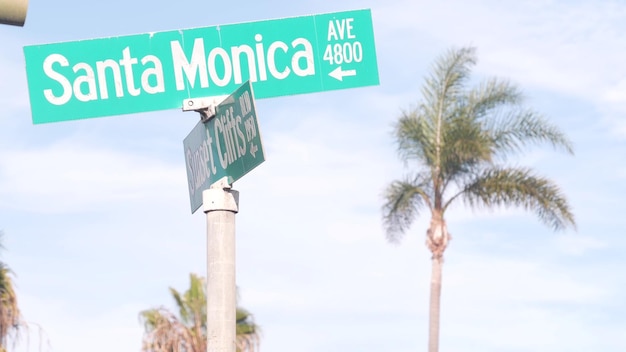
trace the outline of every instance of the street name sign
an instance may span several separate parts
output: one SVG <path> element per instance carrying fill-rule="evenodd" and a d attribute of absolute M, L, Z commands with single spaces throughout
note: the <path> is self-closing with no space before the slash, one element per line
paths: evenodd
<path fill-rule="evenodd" d="M 212 96 L 227 95 L 248 80 L 252 82 L 258 98 L 265 98 L 367 86 L 379 84 L 371 10 L 357 10 L 216 26 L 50 44 L 26 46 L 24 50 L 33 124 L 180 108 L 184 99 Z"/>
<path fill-rule="evenodd" d="M 249 80 L 216 107 L 216 115 L 205 123 L 200 121 L 183 141 L 191 207 L 192 214 L 202 205 L 202 191 L 208 189 L 210 185 L 224 177 L 231 177 L 231 183 L 237 180 L 260 164 L 265 160 L 257 119 L 253 92 Z"/>

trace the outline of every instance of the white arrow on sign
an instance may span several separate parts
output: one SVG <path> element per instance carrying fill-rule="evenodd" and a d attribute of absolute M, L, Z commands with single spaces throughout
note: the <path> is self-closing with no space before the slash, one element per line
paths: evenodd
<path fill-rule="evenodd" d="M 353 70 L 347 70 L 343 71 L 341 66 L 339 66 L 331 72 L 328 74 L 332 77 L 342 82 L 343 78 L 343 77 L 350 76 L 355 76 L 356 74 L 356 70 L 352 69 Z"/>
<path fill-rule="evenodd" d="M 256 152 L 258 151 L 258 147 L 255 144 L 251 143 L 250 142 L 251 147 L 250 145 L 250 152 L 255 159 L 256 157 Z"/>

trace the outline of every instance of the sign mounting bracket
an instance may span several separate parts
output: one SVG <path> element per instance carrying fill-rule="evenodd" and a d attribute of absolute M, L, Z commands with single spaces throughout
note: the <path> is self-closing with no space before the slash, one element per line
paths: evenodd
<path fill-rule="evenodd" d="M 199 112 L 202 123 L 206 123 L 212 118 L 216 115 L 216 110 L 218 105 L 228 97 L 229 96 L 225 95 L 220 96 L 196 98 L 184 99 L 182 109 L 184 112 L 191 111 Z"/>

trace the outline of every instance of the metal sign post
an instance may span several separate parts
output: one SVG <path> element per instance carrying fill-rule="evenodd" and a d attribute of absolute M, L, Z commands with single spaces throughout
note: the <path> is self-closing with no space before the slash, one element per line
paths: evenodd
<path fill-rule="evenodd" d="M 203 209 L 206 215 L 207 223 L 207 352 L 236 352 L 236 310 L 235 249 L 236 245 L 235 236 L 235 215 L 238 211 L 239 192 L 232 189 L 227 176 L 214 183 L 208 190 L 203 190 Z"/>
<path fill-rule="evenodd" d="M 371 11 L 367 9 L 357 10 L 189 29 L 58 43 L 25 46 L 24 51 L 33 124 L 37 124 L 178 108 L 183 100 L 183 110 L 200 112 L 201 120 L 183 141 L 192 214 L 202 205 L 207 218 L 207 350 L 211 352 L 236 352 L 235 215 L 238 211 L 239 192 L 231 189 L 232 183 L 265 161 L 251 83 L 255 83 L 258 99 L 377 85 L 379 81 Z M 24 24 L 28 0 L 0 0 L 0 22 L 20 26 Z M 233 92 L 216 106 L 216 97 Z"/>
<path fill-rule="evenodd" d="M 236 352 L 236 337 L 235 222 L 235 215 L 238 211 L 239 192 L 232 189 L 232 183 L 257 166 L 265 160 L 258 125 L 252 87 L 249 81 L 237 89 L 229 96 L 221 97 L 189 99 L 184 100 L 183 111 L 197 111 L 200 115 L 200 121 L 183 142 L 184 146 L 192 213 L 202 205 L 207 221 L 207 352 Z"/>

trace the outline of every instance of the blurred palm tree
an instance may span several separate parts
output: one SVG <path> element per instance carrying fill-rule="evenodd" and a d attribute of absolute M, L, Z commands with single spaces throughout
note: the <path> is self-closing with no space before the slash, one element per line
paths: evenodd
<path fill-rule="evenodd" d="M 475 48 L 468 47 L 449 51 L 435 62 L 431 75 L 427 78 L 422 90 L 422 101 L 413 109 L 402 114 L 395 125 L 395 133 L 399 154 L 406 164 L 412 163 L 416 170 L 402 179 L 391 182 L 384 194 L 383 219 L 389 241 L 398 241 L 410 227 L 414 219 L 424 211 L 430 213 L 430 225 L 426 232 L 426 244 L 432 254 L 432 271 L 430 301 L 429 352 L 437 352 L 439 347 L 439 321 L 443 254 L 450 240 L 444 214 L 451 205 L 461 202 L 471 208 L 488 208 L 517 206 L 536 214 L 541 221 L 556 230 L 575 226 L 574 216 L 566 199 L 556 184 L 528 168 L 505 164 L 509 157 L 531 145 L 545 143 L 572 153 L 571 143 L 560 131 L 535 112 L 523 106 L 523 96 L 516 86 L 504 80 L 490 79 L 479 83 L 474 87 L 468 87 L 471 69 L 476 63 Z"/>
<path fill-rule="evenodd" d="M 0 262 L 0 352 L 6 352 L 8 345 L 11 340 L 15 341 L 21 328 L 25 326 L 25 324 L 22 319 L 20 311 L 18 307 L 17 298 L 14 290 L 13 283 L 11 278 L 12 272 L 8 266 L 4 263 Z M 0 241 L 2 237 L 2 233 L 0 231 Z M 4 248 L 0 243 L 0 249 Z"/>
<path fill-rule="evenodd" d="M 207 348 L 206 343 L 207 339 L 206 330 L 207 317 L 206 312 L 206 284 L 202 278 L 194 274 L 190 274 L 190 288 L 182 294 L 171 287 L 170 292 L 176 303 L 178 314 L 175 314 L 163 307 L 146 310 L 139 313 L 144 325 L 143 351 L 148 352 L 206 352 Z M 259 350 L 259 326 L 254 322 L 253 316 L 246 310 L 238 307 L 236 311 L 236 346 L 237 352 L 254 352 Z"/>

